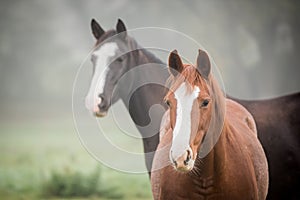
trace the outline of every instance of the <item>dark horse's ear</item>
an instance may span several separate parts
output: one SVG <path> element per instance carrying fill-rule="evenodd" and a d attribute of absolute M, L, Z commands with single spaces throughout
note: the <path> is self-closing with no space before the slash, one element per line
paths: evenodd
<path fill-rule="evenodd" d="M 117 33 L 120 33 L 125 32 L 122 34 L 122 38 L 123 36 L 125 38 L 127 33 L 126 32 L 126 28 L 124 22 L 120 19 L 119 18 L 116 26 Z"/>
<path fill-rule="evenodd" d="M 210 74 L 211 69 L 211 65 L 208 54 L 206 52 L 199 49 L 199 51 L 197 59 L 197 68 L 199 72 L 203 77 L 204 75 L 204 78 L 208 79 L 208 78 Z"/>
<path fill-rule="evenodd" d="M 182 72 L 183 68 L 183 64 L 181 59 L 177 52 L 177 50 L 174 50 L 170 53 L 169 58 L 169 72 L 175 77 L 178 73 Z"/>
<path fill-rule="evenodd" d="M 105 31 L 102 29 L 98 22 L 94 19 L 92 19 L 91 22 L 91 26 L 92 32 L 94 36 L 97 40 L 103 35 Z"/>

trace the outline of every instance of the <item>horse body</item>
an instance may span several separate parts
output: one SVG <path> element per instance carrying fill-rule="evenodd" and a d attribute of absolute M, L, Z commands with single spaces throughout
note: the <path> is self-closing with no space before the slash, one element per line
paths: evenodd
<path fill-rule="evenodd" d="M 260 143 L 255 136 L 256 132 L 246 123 L 245 119 L 252 117 L 243 107 L 234 102 L 227 100 L 226 123 L 218 141 L 211 152 L 203 159 L 196 160 L 194 170 L 188 173 L 177 172 L 173 167 L 169 165 L 157 171 L 153 171 L 151 180 L 154 199 L 230 199 L 234 200 L 247 199 L 265 199 L 267 192 L 267 186 L 268 174 L 266 170 L 267 166 L 267 162 L 262 153 L 263 151 L 261 146 L 256 144 Z M 170 148 L 166 148 L 172 139 L 172 134 L 170 130 L 163 136 L 162 140 L 157 149 L 159 153 L 154 156 L 154 167 L 157 168 L 168 162 L 169 157 L 161 155 L 168 152 Z M 236 114 L 244 117 L 238 118 L 237 122 Z M 255 174 L 259 169 L 263 169 L 263 171 Z M 234 121 L 234 125 L 229 122 Z M 258 191 L 258 187 L 263 189 Z M 159 151 L 164 148 L 163 152 Z"/>
<path fill-rule="evenodd" d="M 159 105 L 164 109 L 166 106 L 161 97 L 165 95 L 166 89 L 160 84 L 154 84 L 157 83 L 165 83 L 160 80 L 166 80 L 168 76 L 168 73 L 166 68 L 158 70 L 154 70 L 155 66 L 158 67 L 163 64 L 148 51 L 139 48 L 135 41 L 128 37 L 128 41 L 132 41 L 131 47 L 133 50 L 129 53 L 133 55 L 127 64 L 128 68 L 126 82 L 120 82 L 117 87 L 119 97 L 122 101 L 127 109 L 134 123 L 141 134 L 143 139 L 143 146 L 145 154 L 145 159 L 146 167 L 150 175 L 154 155 L 159 141 L 159 128 L 154 129 L 152 128 L 144 128 L 153 123 L 159 124 L 164 113 L 163 110 L 158 110 L 155 114 L 155 119 L 149 115 L 150 108 L 154 105 Z M 141 70 L 133 70 L 136 67 L 142 66 L 150 63 L 150 66 L 146 66 Z M 127 86 L 139 86 L 142 82 L 147 82 L 149 83 L 137 88 L 132 88 Z M 154 95 L 148 96 L 149 93 Z M 133 72 L 129 73 L 131 69 Z"/>
<path fill-rule="evenodd" d="M 178 160 L 174 159 L 170 155 L 171 163 L 168 156 L 172 151 L 175 135 L 172 125 L 162 138 L 157 150 L 154 158 L 153 167 L 156 171 L 152 172 L 151 181 L 154 199 L 231 199 L 235 200 L 246 199 L 266 199 L 268 188 L 268 164 L 262 147 L 258 139 L 254 120 L 250 113 L 243 107 L 239 104 L 227 98 L 226 103 L 226 109 L 222 131 L 211 151 L 203 158 L 196 156 L 193 168 L 187 172 L 182 172 L 178 166 Z M 191 144 L 197 143 L 197 135 L 200 135 L 202 125 L 199 124 L 198 132 L 194 139 L 190 139 Z M 170 127 L 167 122 L 162 126 Z M 172 102 L 170 109 L 175 109 Z M 188 134 L 184 129 L 181 134 Z M 205 120 L 200 116 L 201 120 L 200 124 Z M 195 106 L 193 109 L 202 109 Z M 197 124 L 197 119 L 192 122 Z M 174 114 L 177 115 L 182 114 L 182 112 Z M 186 167 L 189 164 L 185 163 Z"/>
<path fill-rule="evenodd" d="M 296 93 L 294 94 L 288 95 L 272 99 L 251 101 L 235 99 L 230 97 L 244 106 L 253 116 L 256 122 L 258 133 L 258 137 L 265 151 L 269 165 L 270 181 L 268 199 L 300 199 L 300 192 L 298 188 L 300 184 L 300 139 L 299 135 L 300 129 L 300 93 Z"/>
<path fill-rule="evenodd" d="M 92 60 L 94 67 L 93 78 L 89 92 L 86 98 L 86 107 L 98 117 L 104 117 L 109 109 L 110 105 L 115 103 L 119 98 L 123 102 L 136 126 L 142 136 L 145 155 L 145 161 L 147 169 L 150 175 L 154 153 L 159 142 L 159 124 L 166 108 L 162 99 L 166 91 L 164 86 L 165 82 L 169 75 L 167 69 L 163 63 L 151 53 L 138 45 L 135 40 L 126 34 L 126 28 L 120 19 L 117 24 L 116 30 L 110 30 L 105 32 L 94 19 L 91 23 L 93 33 L 97 41 L 96 45 L 92 54 Z M 160 105 L 158 109 L 154 110 L 154 116 L 149 116 L 149 110 L 154 105 Z M 101 73 L 101 68 L 105 68 L 104 73 Z M 104 59 L 106 62 L 99 62 L 100 59 Z M 97 85 L 92 83 L 96 82 L 101 82 Z M 104 55 L 99 55 L 99 52 L 103 52 Z M 122 78 L 126 75 L 126 78 Z"/>

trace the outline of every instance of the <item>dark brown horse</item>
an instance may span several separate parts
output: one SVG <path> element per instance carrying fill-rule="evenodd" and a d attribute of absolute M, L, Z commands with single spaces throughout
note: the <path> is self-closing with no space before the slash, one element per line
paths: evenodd
<path fill-rule="evenodd" d="M 268 199 L 300 199 L 300 191 L 298 187 L 300 184 L 300 122 L 300 92 L 273 99 L 248 101 L 233 99 L 245 107 L 253 116 L 256 122 L 258 133 L 258 137 L 265 151 L 268 160 L 270 177 Z M 124 24 L 120 19 L 115 29 L 106 31 L 93 19 L 91 25 L 93 34 L 96 39 L 96 47 L 92 56 L 92 61 L 94 68 L 93 78 L 92 82 L 100 76 L 99 72 L 100 64 L 111 63 L 107 68 L 105 80 L 96 86 L 92 83 L 90 90 L 94 90 L 94 94 L 87 97 L 88 108 L 98 116 L 104 116 L 110 106 L 120 99 L 127 103 L 126 99 L 132 91 L 131 85 L 138 81 L 142 78 L 162 83 L 166 81 L 169 75 L 168 71 L 155 68 L 155 65 L 166 65 L 164 63 L 147 50 L 140 47 L 134 39 L 127 34 L 122 37 L 115 37 L 116 35 L 127 31 Z M 149 109 L 155 104 L 160 104 L 166 106 L 162 100 L 165 95 L 165 90 L 158 85 L 151 84 L 138 89 L 131 98 L 129 104 L 125 104 L 135 124 L 139 127 L 147 125 L 150 121 L 149 114 Z M 149 152 L 155 151 L 159 141 L 158 135 L 160 122 L 156 123 L 157 133 L 152 137 L 148 137 L 146 132 L 142 129 L 138 129 L 143 137 L 144 151 Z M 119 84 L 122 87 L 118 87 L 117 80 L 130 70 L 139 65 L 147 64 L 151 64 L 146 72 L 134 74 L 130 82 Z M 116 58 L 112 57 L 107 58 L 105 48 L 112 52 L 118 51 L 124 54 L 116 62 L 110 62 Z M 153 158 L 153 153 L 149 153 L 145 156 L 147 169 L 150 171 Z M 112 92 L 115 88 L 118 92 L 113 97 Z M 118 47 L 113 49 L 114 45 L 107 43 L 113 43 Z"/>
<path fill-rule="evenodd" d="M 233 99 L 241 104 L 251 113 L 255 120 L 258 132 L 258 137 L 265 151 L 268 161 L 270 178 L 269 181 L 269 186 L 268 199 L 274 200 L 275 199 L 286 199 L 293 200 L 300 199 L 300 191 L 298 188 L 300 184 L 300 93 L 296 93 L 294 94 L 288 95 L 272 99 L 251 101 Z"/>
<path fill-rule="evenodd" d="M 169 63 L 170 68 L 175 70 L 171 73 L 172 79 L 171 88 L 165 98 L 170 110 L 170 128 L 162 138 L 155 155 L 153 163 L 153 170 L 151 180 L 154 199 L 172 200 L 179 199 L 214 199 L 247 200 L 249 199 L 262 200 L 266 198 L 268 189 L 268 167 L 265 155 L 257 136 L 255 123 L 250 113 L 243 107 L 239 104 L 231 100 L 227 100 L 219 88 L 210 71 L 210 62 L 207 54 L 203 51 L 199 50 L 196 67 L 189 65 L 183 65 L 176 51 L 174 51 L 170 54 Z M 168 163 L 168 156 L 170 160 Z"/>

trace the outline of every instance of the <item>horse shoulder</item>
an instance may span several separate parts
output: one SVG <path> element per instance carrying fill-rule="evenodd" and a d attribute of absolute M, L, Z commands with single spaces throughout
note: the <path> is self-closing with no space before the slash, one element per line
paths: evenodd
<path fill-rule="evenodd" d="M 248 128 L 252 134 L 254 134 L 257 138 L 257 130 L 255 121 L 253 117 L 247 109 L 240 104 L 235 101 L 228 99 L 226 99 L 227 116 L 232 120 L 236 121 L 242 125 Z"/>
<path fill-rule="evenodd" d="M 267 193 L 268 187 L 268 166 L 265 154 L 260 142 L 257 137 L 257 131 L 255 122 L 252 116 L 244 107 L 237 103 L 231 100 L 227 100 L 226 104 L 227 108 L 226 113 L 229 122 L 234 129 L 231 130 L 237 133 L 232 133 L 235 138 L 234 141 L 238 141 L 243 144 L 240 148 L 242 152 L 244 158 L 247 158 L 249 170 L 254 172 L 255 177 L 255 181 L 257 185 L 258 190 L 258 196 L 265 198 Z M 251 169 L 253 166 L 253 171 Z"/>

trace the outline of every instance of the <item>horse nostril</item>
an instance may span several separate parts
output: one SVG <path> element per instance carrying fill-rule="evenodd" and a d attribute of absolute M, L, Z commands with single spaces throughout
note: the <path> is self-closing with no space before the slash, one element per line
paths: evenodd
<path fill-rule="evenodd" d="M 103 101 L 101 101 L 101 102 L 98 106 L 100 110 L 103 110 L 106 106 L 105 102 Z"/>
<path fill-rule="evenodd" d="M 184 159 L 184 165 L 188 165 L 188 161 L 189 162 L 191 158 L 191 154 L 190 150 L 187 150 L 187 157 L 185 161 Z"/>
<path fill-rule="evenodd" d="M 106 108 L 106 103 L 103 95 L 101 94 L 97 96 L 100 98 L 100 103 L 98 105 L 99 109 L 102 110 Z"/>
<path fill-rule="evenodd" d="M 191 159 L 191 155 L 192 155 L 190 150 L 187 150 L 187 157 L 189 161 Z"/>
<path fill-rule="evenodd" d="M 174 159 L 173 161 L 176 168 L 177 167 L 177 163 Z"/>
<path fill-rule="evenodd" d="M 177 163 L 173 157 L 172 152 L 171 150 L 170 155 L 171 160 L 175 166 L 176 167 L 177 167 Z"/>
<path fill-rule="evenodd" d="M 102 102 L 104 98 L 103 94 L 99 94 L 98 96 L 101 100 Z"/>

